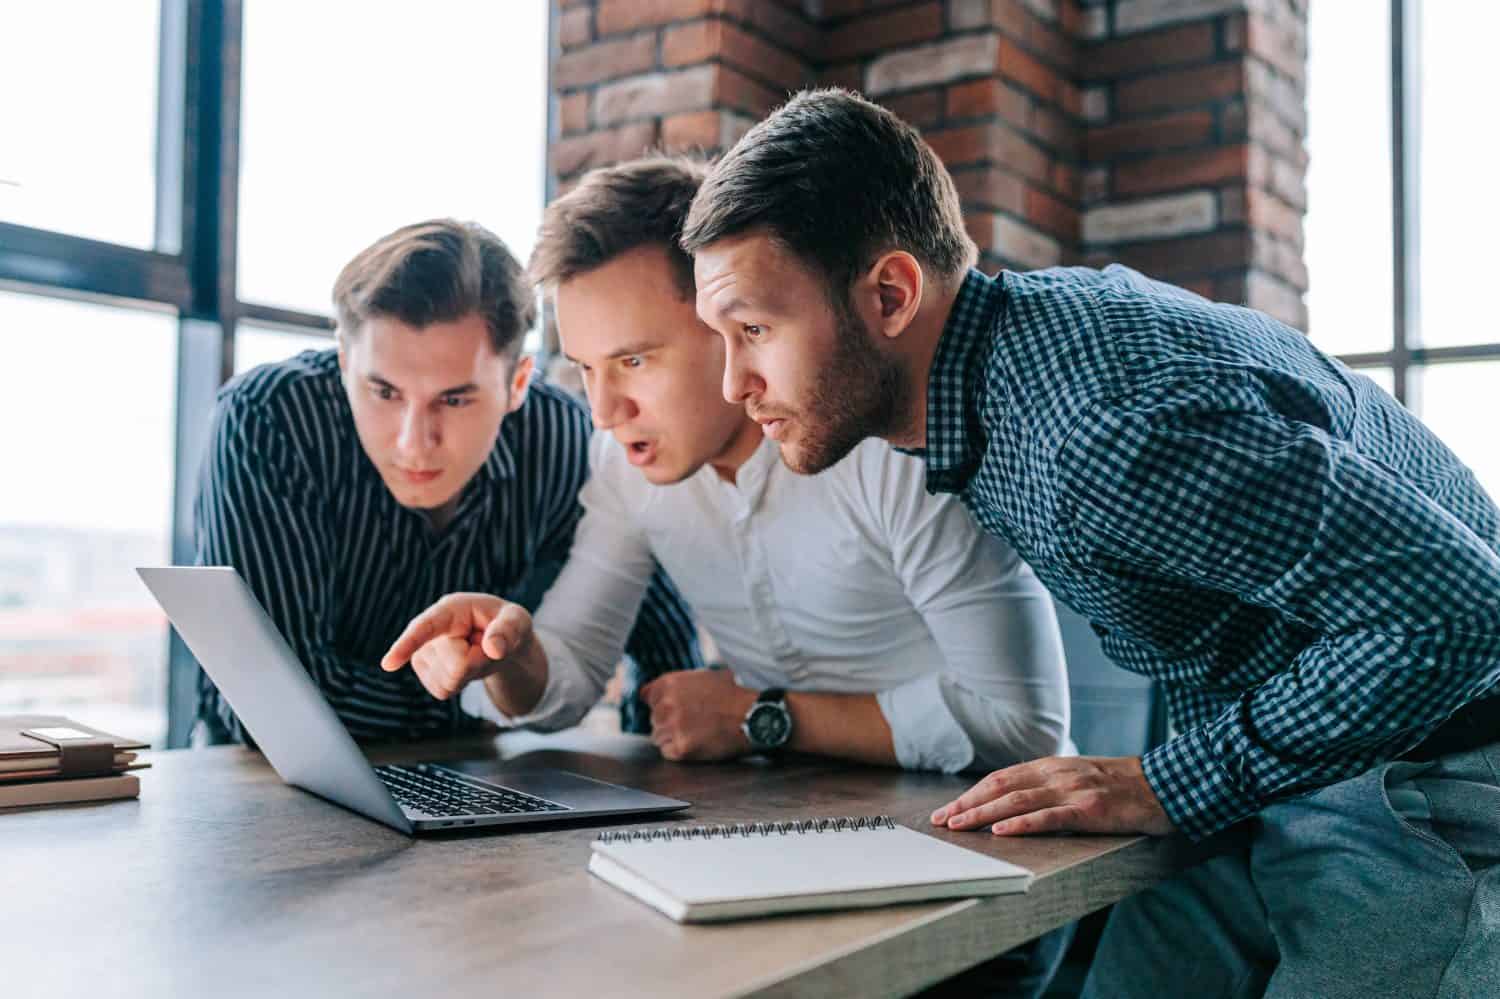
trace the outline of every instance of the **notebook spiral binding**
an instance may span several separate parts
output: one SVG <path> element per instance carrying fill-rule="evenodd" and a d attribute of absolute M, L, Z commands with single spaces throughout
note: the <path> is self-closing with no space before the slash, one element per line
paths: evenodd
<path fill-rule="evenodd" d="M 850 816 L 831 818 L 770 822 L 738 823 L 685 827 L 666 827 L 643 830 L 615 830 L 602 832 L 595 840 L 602 843 L 664 841 L 801 834 L 858 830 L 895 829 L 895 824 L 890 816 Z"/>

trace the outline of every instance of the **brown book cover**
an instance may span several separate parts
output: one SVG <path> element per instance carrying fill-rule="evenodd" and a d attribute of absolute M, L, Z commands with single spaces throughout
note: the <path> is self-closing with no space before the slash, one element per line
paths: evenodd
<path fill-rule="evenodd" d="M 139 797 L 139 779 L 131 774 L 118 774 L 111 776 L 17 782 L 0 784 L 0 809 L 16 807 Z"/>
<path fill-rule="evenodd" d="M 22 733 L 28 730 L 71 729 L 113 744 L 112 771 L 136 769 L 146 765 L 134 763 L 136 750 L 148 748 L 146 743 L 117 736 L 61 716 L 43 715 L 0 715 L 0 783 L 60 776 L 62 752 L 55 744 Z"/>

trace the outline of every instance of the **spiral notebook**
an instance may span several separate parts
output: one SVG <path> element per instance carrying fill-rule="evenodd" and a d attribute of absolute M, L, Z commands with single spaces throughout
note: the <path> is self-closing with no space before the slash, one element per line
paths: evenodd
<path fill-rule="evenodd" d="M 680 922 L 706 922 L 797 911 L 877 906 L 924 900 L 1025 892 L 1033 876 L 1025 869 L 896 824 L 887 816 L 876 816 L 606 832 L 593 842 L 590 872 Z"/>

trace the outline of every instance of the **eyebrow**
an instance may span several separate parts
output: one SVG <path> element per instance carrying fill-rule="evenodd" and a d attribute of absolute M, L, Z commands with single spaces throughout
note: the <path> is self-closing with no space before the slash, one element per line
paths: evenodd
<path fill-rule="evenodd" d="M 620 347 L 605 355 L 602 360 L 610 360 L 647 353 L 660 348 L 664 345 L 657 341 L 643 341 L 631 342 Z M 564 351 L 564 357 L 569 361 L 576 364 L 584 363 Z"/>
<path fill-rule="evenodd" d="M 478 386 L 472 382 L 444 389 L 435 394 L 438 396 L 459 395 L 471 394 L 478 391 Z M 389 388 L 396 391 L 402 391 L 399 387 L 377 374 L 370 374 L 366 376 L 368 381 L 379 386 Z"/>

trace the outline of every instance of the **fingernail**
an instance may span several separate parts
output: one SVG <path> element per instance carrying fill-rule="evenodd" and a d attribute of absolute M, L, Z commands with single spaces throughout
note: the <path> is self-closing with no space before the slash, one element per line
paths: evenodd
<path fill-rule="evenodd" d="M 940 824 L 944 821 L 946 809 L 941 808 L 931 813 L 931 822 L 935 824 Z"/>

